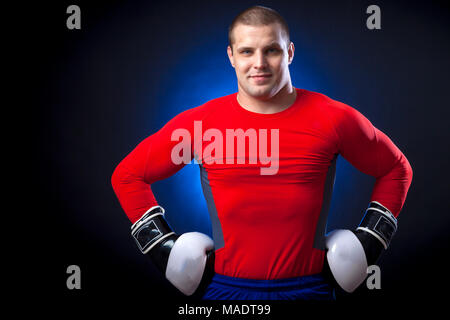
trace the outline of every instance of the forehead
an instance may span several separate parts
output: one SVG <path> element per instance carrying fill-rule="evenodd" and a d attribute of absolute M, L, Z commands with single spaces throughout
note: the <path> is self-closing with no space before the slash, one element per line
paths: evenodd
<path fill-rule="evenodd" d="M 272 43 L 277 43 L 281 46 L 286 40 L 286 38 L 282 28 L 278 23 L 274 23 L 269 25 L 251 25 L 237 24 L 234 28 L 232 32 L 235 47 L 246 46 L 255 47 Z"/>

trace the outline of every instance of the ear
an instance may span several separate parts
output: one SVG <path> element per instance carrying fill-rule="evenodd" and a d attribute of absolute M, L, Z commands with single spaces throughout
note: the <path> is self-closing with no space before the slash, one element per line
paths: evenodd
<path fill-rule="evenodd" d="M 234 60 L 234 58 L 231 47 L 229 46 L 228 45 L 227 50 L 228 57 L 233 68 L 235 67 Z"/>
<path fill-rule="evenodd" d="M 290 42 L 290 44 L 288 50 L 288 64 L 291 64 L 294 57 L 295 47 L 293 43 L 294 42 Z"/>

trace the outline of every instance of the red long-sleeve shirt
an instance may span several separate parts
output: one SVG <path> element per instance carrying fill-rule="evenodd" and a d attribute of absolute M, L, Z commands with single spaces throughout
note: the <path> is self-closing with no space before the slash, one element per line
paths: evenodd
<path fill-rule="evenodd" d="M 372 125 L 364 116 L 354 109 L 321 94 L 297 88 L 297 98 L 293 105 L 281 112 L 273 114 L 260 114 L 251 112 L 238 105 L 236 93 L 210 101 L 200 106 L 183 112 L 171 120 L 160 130 L 144 140 L 117 166 L 112 178 L 112 185 L 123 208 L 132 223 L 151 207 L 158 204 L 151 190 L 152 183 L 170 176 L 182 168 L 187 162 L 195 157 L 200 164 L 202 185 L 211 219 L 216 252 L 215 271 L 220 274 L 236 277 L 254 279 L 279 279 L 321 273 L 324 256 L 324 232 L 333 183 L 336 156 L 340 154 L 359 170 L 377 179 L 370 200 L 380 202 L 397 217 L 402 207 L 412 179 L 412 169 L 406 158 L 387 136 Z M 230 131 L 236 133 L 241 129 L 251 140 L 245 140 L 245 155 L 241 153 L 239 142 L 230 135 Z M 183 154 L 180 150 L 181 146 L 188 147 Z M 186 139 L 184 144 L 180 144 L 181 135 Z M 185 157 L 184 162 L 180 163 L 180 155 Z"/>

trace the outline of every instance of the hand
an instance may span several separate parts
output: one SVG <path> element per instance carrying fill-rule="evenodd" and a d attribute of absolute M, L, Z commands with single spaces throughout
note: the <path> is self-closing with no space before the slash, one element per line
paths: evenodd
<path fill-rule="evenodd" d="M 365 215 L 356 231 L 344 230 L 337 230 L 330 233 L 326 238 L 327 257 L 326 261 L 332 274 L 334 279 L 342 289 L 348 292 L 352 292 L 363 282 L 367 275 L 367 267 L 375 263 L 381 255 L 383 251 L 387 249 L 393 236 L 397 229 L 397 220 L 388 209 L 378 202 L 374 201 L 370 203 Z"/>
<path fill-rule="evenodd" d="M 200 285 L 201 281 L 205 274 L 211 272 L 211 270 L 205 270 L 208 258 L 213 259 L 213 254 L 214 244 L 212 239 L 206 235 L 198 232 L 190 232 L 183 234 L 177 239 L 170 252 L 165 274 L 167 279 L 177 288 L 186 295 L 192 295 Z"/>
<path fill-rule="evenodd" d="M 186 295 L 192 295 L 200 286 L 204 282 L 209 280 L 214 271 L 214 243 L 212 239 L 206 235 L 198 232 L 190 232 L 180 235 L 176 235 L 170 227 L 164 217 L 164 209 L 158 205 L 150 209 L 137 221 L 133 224 L 131 233 L 142 253 L 147 254 L 158 268 L 174 286 Z"/>

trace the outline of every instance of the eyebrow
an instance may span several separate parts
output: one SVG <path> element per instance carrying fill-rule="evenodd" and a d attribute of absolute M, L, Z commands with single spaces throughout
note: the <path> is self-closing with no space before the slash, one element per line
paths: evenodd
<path fill-rule="evenodd" d="M 280 44 L 276 42 L 272 42 L 272 43 L 266 46 L 265 45 L 263 49 L 266 49 L 272 47 L 276 47 L 281 48 Z M 239 47 L 238 46 L 237 51 L 249 50 L 254 49 L 253 47 L 245 46 L 243 47 Z"/>

